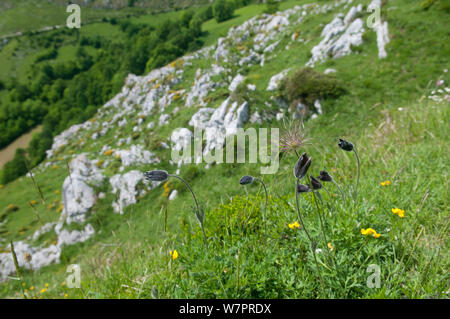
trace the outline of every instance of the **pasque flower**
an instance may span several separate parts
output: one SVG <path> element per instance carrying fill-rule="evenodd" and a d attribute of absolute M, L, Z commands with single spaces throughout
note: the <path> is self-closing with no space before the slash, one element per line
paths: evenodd
<path fill-rule="evenodd" d="M 255 179 L 251 176 L 246 175 L 248 176 L 244 176 L 240 179 L 239 183 L 242 185 L 244 185 L 251 184 L 254 180 Z"/>
<path fill-rule="evenodd" d="M 298 182 L 297 183 L 297 193 L 303 193 L 310 192 L 311 190 L 310 186 L 309 185 L 305 185 L 301 184 Z"/>
<path fill-rule="evenodd" d="M 154 170 L 152 171 L 144 172 L 145 177 L 150 180 L 153 181 L 157 181 L 162 182 L 167 180 L 169 176 L 168 172 L 163 170 Z"/>
<path fill-rule="evenodd" d="M 322 186 L 322 185 L 319 180 L 312 176 L 310 176 L 311 185 L 313 190 L 317 190 L 323 187 Z"/>
<path fill-rule="evenodd" d="M 298 160 L 294 168 L 294 176 L 298 179 L 302 179 L 306 174 L 311 164 L 311 158 L 306 155 L 308 154 L 304 153 L 303 153 Z"/>
<path fill-rule="evenodd" d="M 352 143 L 342 139 L 339 139 L 339 141 L 338 146 L 342 149 L 346 151 L 352 151 L 354 149 L 354 145 Z"/>
<path fill-rule="evenodd" d="M 320 171 L 319 176 L 317 177 L 320 181 L 327 182 L 331 182 L 333 180 L 331 176 L 330 176 L 326 170 L 322 170 L 324 171 Z"/>

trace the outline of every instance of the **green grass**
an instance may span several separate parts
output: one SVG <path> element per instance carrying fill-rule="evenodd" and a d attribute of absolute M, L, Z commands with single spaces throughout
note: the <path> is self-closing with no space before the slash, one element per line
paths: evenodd
<path fill-rule="evenodd" d="M 323 253 L 318 254 L 319 269 L 325 284 L 322 288 L 305 231 L 289 229 L 288 224 L 298 219 L 295 205 L 293 167 L 297 159 L 293 154 L 283 157 L 277 174 L 264 176 L 271 198 L 264 223 L 261 218 L 264 201 L 262 190 L 254 185 L 243 187 L 237 182 L 242 175 L 259 176 L 259 164 L 220 164 L 207 169 L 203 163 L 194 174 L 189 166 L 182 167 L 180 175 L 188 178 L 206 212 L 207 251 L 203 245 L 201 232 L 192 210 L 193 202 L 190 193 L 170 179 L 169 187 L 181 191 L 176 199 L 168 202 L 168 233 L 163 231 L 164 215 L 160 209 L 166 202 L 162 185 L 125 210 L 124 216 L 113 213 L 110 205 L 115 196 L 109 193 L 96 203 L 88 220 L 99 232 L 87 242 L 64 248 L 61 264 L 43 268 L 37 276 L 25 270 L 24 277 L 27 287 L 34 286 L 34 297 L 63 298 L 66 292 L 69 298 L 150 298 L 154 286 L 162 298 L 448 298 L 448 230 L 449 214 L 447 205 L 448 183 L 448 104 L 431 102 L 426 98 L 440 76 L 448 84 L 450 79 L 443 69 L 448 68 L 449 45 L 442 40 L 448 33 L 445 26 L 446 13 L 436 9 L 425 11 L 402 0 L 383 12 L 388 21 L 391 40 L 387 47 L 388 57 L 378 61 L 375 34 L 369 30 L 359 53 L 318 64 L 314 69 L 321 71 L 331 67 L 337 70 L 336 76 L 345 84 L 348 93 L 335 100 L 323 100 L 324 115 L 305 123 L 313 144 L 301 149 L 312 156 L 313 162 L 309 172 L 315 175 L 326 166 L 329 172 L 343 187 L 349 199 L 343 202 L 333 185 L 325 184 L 332 193 L 333 210 L 324 209 L 327 241 L 333 245 L 330 262 L 311 192 L 300 197 L 300 206 L 306 225 Z M 281 42 L 274 57 L 266 61 L 265 67 L 253 66 L 244 72 L 249 82 L 256 84 L 257 90 L 250 111 L 261 110 L 271 95 L 265 90 L 271 76 L 289 67 L 296 68 L 304 65 L 312 47 L 319 42 L 320 25 L 330 22 L 335 12 L 309 17 L 296 30 L 307 44 L 293 43 L 285 50 L 290 34 Z M 29 178 L 23 178 L 0 189 L 0 210 L 13 202 L 21 208 L 9 216 L 4 227 L 8 233 L 5 239 L 23 239 L 38 228 L 26 201 L 38 200 L 38 195 Z M 56 199 L 55 190 L 60 189 L 66 174 L 63 162 L 57 162 L 58 168 L 48 168 L 35 176 L 49 201 Z M 354 154 L 344 152 L 337 147 L 338 136 L 354 142 L 361 157 L 361 177 L 357 200 L 350 199 L 356 175 Z M 171 125 L 160 130 L 143 132 L 137 141 L 142 144 L 147 134 L 157 134 L 166 140 L 174 127 L 185 126 L 195 108 L 184 109 L 180 100 L 181 111 L 171 119 Z M 82 271 L 82 289 L 68 289 L 64 284 L 67 264 L 80 263 Z M 237 21 L 218 24 L 210 21 L 205 25 L 207 45 L 225 33 Z M 197 69 L 208 67 L 212 61 L 201 60 L 188 67 L 178 88 L 190 87 Z M 367 266 L 377 264 L 381 270 L 381 288 L 367 288 Z M 75 142 L 63 148 L 58 156 L 89 151 L 99 152 L 86 135 L 87 144 L 81 147 Z M 9 281 L 0 286 L 0 297 L 21 297 L 18 282 Z M 255 15 L 262 6 L 250 6 L 237 11 L 238 19 Z M 39 204 L 44 221 L 55 221 L 59 214 Z M 165 160 L 162 164 L 127 168 L 145 170 L 157 167 L 174 171 Z M 382 236 L 378 238 L 362 236 L 361 228 L 373 228 Z M 130 136 L 135 118 L 129 118 L 127 127 L 121 128 L 121 137 Z M 114 134 L 109 131 L 102 139 L 103 144 L 114 145 Z M 396 207 L 406 210 L 402 219 L 390 211 Z M 170 150 L 161 150 L 156 152 L 159 158 L 168 158 Z M 169 250 L 179 251 L 179 259 L 170 260 Z M 118 172 L 111 164 L 105 171 L 109 176 Z M 262 127 L 280 127 L 280 122 L 272 121 Z M 49 283 L 48 291 L 39 294 L 45 283 Z M 23 234 L 17 234 L 22 226 L 30 227 Z M 54 239 L 50 234 L 40 240 L 48 242 Z M 384 187 L 379 184 L 389 179 L 392 185 Z M 145 121 L 158 121 L 158 113 Z M 321 194 L 328 201 L 326 191 Z M 108 191 L 107 182 L 102 189 Z M 293 1 L 282 6 L 298 3 Z"/>

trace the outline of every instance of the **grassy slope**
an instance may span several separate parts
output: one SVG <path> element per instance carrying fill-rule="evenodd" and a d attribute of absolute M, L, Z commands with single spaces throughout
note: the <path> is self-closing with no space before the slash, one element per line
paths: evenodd
<path fill-rule="evenodd" d="M 447 176 L 441 173 L 448 170 L 448 160 L 444 153 L 448 139 L 448 107 L 417 101 L 423 94 L 428 94 L 427 85 L 439 77 L 448 63 L 449 47 L 441 40 L 448 32 L 440 21 L 445 21 L 446 14 L 433 10 L 425 12 L 403 1 L 384 13 L 389 23 L 391 42 L 388 46 L 388 58 L 378 62 L 374 33 L 369 32 L 360 53 L 318 65 L 317 69 L 336 68 L 340 79 L 345 81 L 349 94 L 336 101 L 324 101 L 325 115 L 307 124 L 316 147 L 306 149 L 314 156 L 314 173 L 326 165 L 337 180 L 351 184 L 354 179 L 354 162 L 352 157 L 339 151 L 335 145 L 335 137 L 345 136 L 357 144 L 363 163 L 359 202 L 344 205 L 334 202 L 338 209 L 327 221 L 330 240 L 333 244 L 339 265 L 337 273 L 332 271 L 327 274 L 327 296 L 344 297 L 383 296 L 394 297 L 438 297 L 445 288 L 445 270 L 448 266 L 447 243 L 443 236 L 447 230 Z M 243 189 L 236 184 L 240 176 L 248 173 L 258 175 L 258 166 L 225 164 L 209 170 L 201 169 L 202 174 L 193 181 L 194 188 L 207 210 L 207 230 L 212 242 L 208 254 L 204 253 L 195 221 L 191 218 L 189 193 L 182 193 L 169 206 L 169 234 L 162 233 L 162 215 L 159 210 L 162 191 L 155 190 L 137 204 L 128 208 L 124 217 L 112 213 L 109 205 L 113 198 L 110 194 L 95 206 L 92 221 L 96 228 L 102 226 L 102 232 L 89 242 L 64 249 L 63 262 L 81 262 L 83 277 L 83 290 L 67 290 L 70 297 L 149 297 L 152 286 L 156 285 L 162 297 L 304 297 L 323 296 L 318 281 L 314 280 L 314 265 L 307 264 L 307 242 L 302 233 L 293 235 L 286 225 L 296 218 L 291 188 L 293 182 L 290 173 L 296 158 L 292 156 L 283 160 L 279 174 L 265 177 L 273 198 L 266 227 L 262 228 L 259 216 L 260 199 L 236 200 L 230 207 L 217 208 L 218 203 L 230 204 L 230 197 L 257 189 Z M 300 36 L 311 41 L 305 45 L 295 44 L 288 50 L 280 51 L 277 57 L 263 68 L 252 67 L 247 75 L 263 95 L 270 76 L 290 66 L 304 66 L 311 48 L 318 42 L 319 24 L 330 22 L 332 14 L 307 19 L 299 28 Z M 34 228 L 31 209 L 27 211 L 25 202 L 37 198 L 29 180 L 22 179 L 0 190 L 0 207 L 16 202 L 21 208 L 6 226 L 12 237 L 19 239 L 31 234 Z M 62 297 L 65 289 L 60 286 L 65 276 L 65 267 L 56 265 L 42 269 L 33 284 L 30 273 L 26 275 L 27 284 L 41 287 L 46 282 L 51 283 L 47 297 Z M 38 181 L 50 201 L 66 175 L 62 161 L 58 166 L 38 175 Z M 370 290 L 365 287 L 366 268 L 371 262 L 382 266 L 382 290 Z M 232 222 L 227 231 L 219 227 L 222 223 L 221 214 L 235 215 L 239 210 L 253 216 L 253 224 L 238 227 Z M 316 229 L 317 221 L 313 212 L 311 198 L 307 196 L 301 207 L 307 211 L 306 226 Z M 358 230 L 371 226 L 383 234 L 379 241 L 370 237 L 366 244 Z M 173 128 L 187 122 L 190 110 L 173 119 Z M 406 217 L 400 220 L 389 211 L 393 206 L 406 209 Z M 175 247 L 180 253 L 180 259 L 169 263 L 167 251 Z M 40 206 L 45 220 L 56 220 L 57 213 Z M 2 294 L 10 296 L 17 283 L 5 283 Z M 378 184 L 387 178 L 394 183 L 390 188 L 381 188 Z M 195 236 L 184 236 L 183 225 L 189 225 Z M 210 25 L 216 37 L 226 33 Z M 18 236 L 19 228 L 27 224 L 31 228 Z M 277 250 L 266 251 L 273 244 L 279 245 Z M 281 234 L 288 239 L 278 242 Z M 199 65 L 193 65 L 192 76 Z M 241 260 L 238 275 L 237 260 Z M 186 78 L 183 85 L 193 81 Z M 251 205 L 244 209 L 240 205 Z"/>

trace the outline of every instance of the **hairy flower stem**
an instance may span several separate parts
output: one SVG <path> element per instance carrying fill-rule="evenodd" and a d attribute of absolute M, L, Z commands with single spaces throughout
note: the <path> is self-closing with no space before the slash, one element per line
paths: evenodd
<path fill-rule="evenodd" d="M 333 179 L 332 180 L 332 181 L 334 184 L 338 189 L 343 199 L 345 200 L 345 196 L 342 190 L 337 182 Z"/>
<path fill-rule="evenodd" d="M 268 194 L 267 189 L 264 183 L 261 179 L 257 178 L 254 179 L 261 183 L 264 189 L 265 193 L 265 210 L 267 210 L 268 200 Z M 265 212 L 263 212 L 263 221 L 265 221 Z"/>
<path fill-rule="evenodd" d="M 168 176 L 177 178 L 178 179 L 184 183 L 191 193 L 193 197 L 196 207 L 197 214 L 196 215 L 201 213 L 199 205 L 196 197 L 192 189 L 189 185 L 184 179 L 177 175 L 172 174 L 168 174 Z M 207 240 L 204 228 L 204 223 L 203 221 L 204 217 L 200 219 L 197 215 L 197 218 L 198 220 L 202 231 L 205 248 L 207 245 Z"/>
<path fill-rule="evenodd" d="M 357 179 L 355 191 L 355 199 L 357 198 L 357 194 L 359 182 L 360 174 L 360 160 L 358 154 L 355 147 L 354 149 L 353 147 L 353 151 L 356 157 L 357 161 Z"/>
<path fill-rule="evenodd" d="M 322 218 L 322 215 L 318 207 L 318 204 L 314 195 L 315 192 L 313 192 L 314 200 L 319 213 L 318 213 L 321 226 L 326 248 L 327 254 L 329 261 L 330 265 L 334 268 L 335 268 L 335 263 L 330 251 L 329 252 L 328 245 L 329 242 L 326 236 L 325 226 L 324 222 Z M 317 193 L 318 197 L 322 205 L 323 205 L 323 202 L 321 194 L 318 191 Z"/>
<path fill-rule="evenodd" d="M 324 240 L 325 240 L 325 244 L 329 243 L 328 242 L 328 240 L 326 236 L 324 225 L 322 218 L 321 209 L 319 207 L 315 194 L 316 191 L 313 191 L 313 196 L 314 200 L 318 213 L 320 223 Z M 320 195 L 319 193 L 318 195 Z"/>
<path fill-rule="evenodd" d="M 296 198 L 296 205 L 298 217 L 300 221 L 302 227 L 306 234 L 308 238 L 311 243 L 313 242 L 311 237 L 305 226 L 300 212 L 299 205 L 298 194 L 297 189 L 297 185 L 295 190 Z"/>
<path fill-rule="evenodd" d="M 332 207 L 328 206 L 328 208 L 332 211 L 334 211 L 334 207 L 333 202 L 331 195 L 331 194 L 328 190 L 323 184 L 322 186 L 326 191 L 329 197 L 331 206 Z M 318 193 L 320 200 L 322 200 L 320 193 Z"/>
<path fill-rule="evenodd" d="M 20 283 L 21 291 L 22 289 L 22 294 L 24 299 L 27 299 L 25 293 L 21 274 L 17 258 L 17 256 L 14 249 L 13 241 L 11 239 L 10 243 L 10 247 L 13 260 L 17 276 Z"/>
<path fill-rule="evenodd" d="M 313 246 L 313 241 L 309 233 L 305 227 L 300 211 L 299 206 L 298 194 L 297 189 L 297 183 L 295 188 L 296 200 L 296 205 L 298 217 L 300 221 L 301 225 L 307 236 L 310 242 L 310 248 L 313 255 L 313 256 L 317 270 L 321 283 L 324 296 L 325 297 L 326 296 L 325 291 L 325 285 L 323 280 L 321 274 L 319 266 L 316 255 L 315 249 Z"/>

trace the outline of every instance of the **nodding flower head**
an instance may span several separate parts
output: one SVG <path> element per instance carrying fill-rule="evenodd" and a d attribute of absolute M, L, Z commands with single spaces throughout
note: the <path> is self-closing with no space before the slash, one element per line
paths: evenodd
<path fill-rule="evenodd" d="M 308 185 L 304 185 L 297 182 L 297 193 L 303 193 L 310 192 L 311 190 L 310 186 Z"/>
<path fill-rule="evenodd" d="M 331 182 L 333 180 L 331 176 L 330 176 L 326 170 L 322 170 L 324 171 L 320 171 L 320 175 L 317 177 L 320 181 L 327 182 Z"/>
<path fill-rule="evenodd" d="M 351 143 L 345 140 L 341 139 L 339 139 L 339 141 L 338 146 L 342 149 L 346 151 L 352 151 L 354 147 L 355 146 Z"/>
<path fill-rule="evenodd" d="M 246 175 L 248 176 L 244 176 L 240 179 L 239 183 L 242 185 L 244 185 L 251 184 L 254 180 L 255 179 L 251 176 Z"/>
<path fill-rule="evenodd" d="M 310 176 L 311 185 L 313 190 L 317 190 L 323 187 L 322 186 L 322 185 L 319 180 L 312 176 Z"/>
<path fill-rule="evenodd" d="M 163 182 L 167 180 L 169 176 L 168 172 L 163 170 L 154 170 L 152 171 L 144 172 L 145 177 L 150 180 L 152 181 L 156 181 Z"/>
<path fill-rule="evenodd" d="M 308 154 L 304 153 L 300 156 L 300 157 L 296 164 L 294 168 L 294 176 L 298 179 L 299 179 L 303 178 L 306 174 L 310 165 L 311 165 L 311 158 L 306 155 Z"/>

